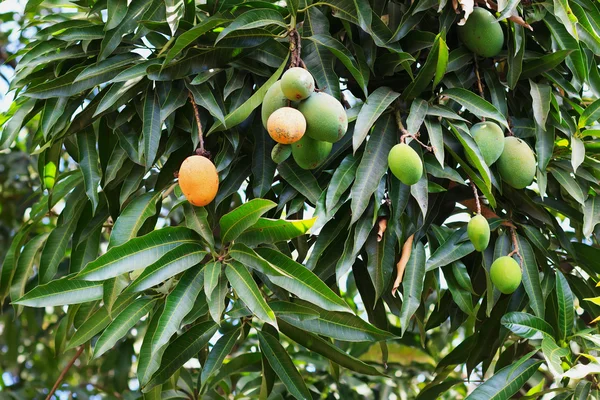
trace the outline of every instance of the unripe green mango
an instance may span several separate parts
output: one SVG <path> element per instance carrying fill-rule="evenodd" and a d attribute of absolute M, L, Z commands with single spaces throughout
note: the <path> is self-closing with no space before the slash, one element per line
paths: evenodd
<path fill-rule="evenodd" d="M 467 230 L 468 236 L 470 240 L 474 246 L 476 251 L 483 252 L 487 247 L 489 243 L 490 237 L 490 228 L 486 218 L 479 214 L 475 215 L 477 216 L 472 217 L 467 226 Z"/>
<path fill-rule="evenodd" d="M 471 127 L 470 132 L 473 138 L 478 146 L 486 164 L 489 166 L 496 162 L 503 152 L 504 146 L 504 134 L 501 128 L 495 123 L 487 121 L 475 124 Z"/>
<path fill-rule="evenodd" d="M 292 155 L 297 164 L 302 168 L 308 170 L 314 169 L 323 163 L 330 153 L 332 149 L 332 143 L 328 142 L 320 141 L 313 139 L 305 134 L 299 141 L 292 144 Z"/>
<path fill-rule="evenodd" d="M 518 288 L 521 283 L 522 275 L 521 269 L 518 263 L 511 257 L 507 256 L 503 256 L 495 260 L 492 264 L 490 271 L 490 277 L 493 284 L 499 291 L 505 294 L 511 294 Z"/>
<path fill-rule="evenodd" d="M 287 70 L 283 75 L 281 79 L 281 89 L 286 98 L 293 101 L 297 101 L 306 99 L 314 92 L 315 86 L 315 82 L 313 76 L 305 68 L 295 67 Z"/>
<path fill-rule="evenodd" d="M 471 15 L 463 26 L 458 26 L 458 34 L 461 41 L 467 48 L 476 54 L 483 57 L 491 57 L 495 56 L 501 51 L 504 41 L 504 34 L 501 25 L 491 13 L 482 7 L 475 7 Z"/>
<path fill-rule="evenodd" d="M 532 183 L 536 173 L 536 161 L 534 153 L 526 142 L 516 137 L 513 136 L 504 138 L 505 143 L 503 152 L 496 163 L 503 181 L 514 188 L 519 189 L 523 189 Z"/>
<path fill-rule="evenodd" d="M 281 81 L 277 81 L 268 89 L 263 99 L 261 111 L 261 117 L 263 125 L 266 130 L 267 124 L 268 119 L 273 112 L 280 108 L 288 106 L 288 100 L 283 93 L 281 89 Z"/>
<path fill-rule="evenodd" d="M 292 149 L 291 145 L 290 145 L 278 143 L 273 147 L 271 154 L 272 160 L 277 164 L 279 164 L 283 162 L 289 158 L 292 153 Z"/>
<path fill-rule="evenodd" d="M 388 155 L 388 165 L 393 174 L 403 183 L 407 185 L 413 185 L 419 181 L 423 173 L 423 164 L 421 159 L 415 150 L 405 143 L 401 143 L 394 146 L 390 151 Z"/>
<path fill-rule="evenodd" d="M 344 108 L 340 102 L 332 96 L 323 92 L 315 92 L 310 97 L 299 104 L 298 109 L 304 115 L 307 124 L 306 135 L 316 140 L 324 141 L 333 143 L 341 139 L 347 131 L 348 123 L 346 112 Z"/>

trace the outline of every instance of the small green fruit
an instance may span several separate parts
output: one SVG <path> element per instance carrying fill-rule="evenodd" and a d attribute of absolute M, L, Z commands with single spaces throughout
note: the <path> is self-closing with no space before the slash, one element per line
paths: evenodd
<path fill-rule="evenodd" d="M 472 136 L 479 148 L 486 164 L 489 166 L 496 162 L 501 155 L 504 148 L 504 135 L 502 129 L 496 124 L 492 122 L 481 122 L 481 123 L 474 124 L 470 130 Z"/>
<path fill-rule="evenodd" d="M 501 292 L 505 294 L 511 294 L 518 288 L 521 283 L 522 275 L 521 269 L 518 263 L 512 258 L 508 256 L 503 256 L 494 261 L 491 267 L 490 274 L 491 280 L 495 287 Z"/>
<path fill-rule="evenodd" d="M 314 169 L 323 163 L 330 153 L 332 148 L 332 143 L 315 140 L 306 135 L 304 135 L 299 141 L 292 144 L 292 154 L 295 161 L 301 168 L 309 170 Z"/>
<path fill-rule="evenodd" d="M 298 109 L 304 115 L 307 124 L 306 135 L 316 140 L 331 142 L 336 142 L 342 138 L 346 132 L 348 127 L 348 122 L 345 109 L 339 101 L 329 94 L 321 92 L 316 92 L 307 99 L 299 104 Z"/>
<path fill-rule="evenodd" d="M 278 143 L 273 147 L 271 154 L 272 160 L 277 164 L 279 164 L 283 162 L 289 158 L 292 153 L 292 146 L 290 145 Z"/>
<path fill-rule="evenodd" d="M 273 112 L 280 108 L 288 106 L 288 100 L 283 93 L 281 89 L 281 81 L 277 81 L 268 89 L 263 99 L 261 111 L 261 117 L 263 125 L 266 130 L 267 124 L 268 119 Z"/>
<path fill-rule="evenodd" d="M 477 216 L 472 217 L 467 226 L 467 230 L 468 236 L 477 251 L 482 252 L 486 249 L 489 243 L 490 237 L 490 228 L 486 218 L 479 214 L 475 215 Z"/>
<path fill-rule="evenodd" d="M 388 164 L 390 169 L 396 178 L 406 185 L 412 185 L 416 183 L 420 180 L 423 173 L 423 165 L 421 159 L 415 150 L 405 143 L 401 143 L 394 146 L 390 151 L 388 157 Z"/>
<path fill-rule="evenodd" d="M 287 70 L 283 75 L 281 79 L 281 89 L 286 98 L 293 101 L 297 101 L 306 99 L 314 92 L 315 86 L 315 81 L 311 74 L 306 69 L 295 67 Z"/>
<path fill-rule="evenodd" d="M 480 7 L 476 7 L 464 25 L 458 27 L 458 34 L 461 41 L 467 48 L 476 54 L 483 57 L 491 57 L 495 56 L 501 51 L 504 41 L 504 35 L 500 24 L 490 12 Z"/>
<path fill-rule="evenodd" d="M 514 188 L 518 189 L 522 189 L 531 184 L 535 176 L 536 170 L 536 161 L 534 153 L 526 142 L 513 136 L 504 138 L 504 149 L 500 157 L 497 162 L 498 169 L 503 181 Z"/>

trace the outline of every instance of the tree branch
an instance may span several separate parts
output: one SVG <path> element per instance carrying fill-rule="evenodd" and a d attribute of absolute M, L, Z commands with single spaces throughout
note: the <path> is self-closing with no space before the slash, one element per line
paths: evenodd
<path fill-rule="evenodd" d="M 51 399 L 53 395 L 56 391 L 68 372 L 75 362 L 83 352 L 84 350 L 84 345 L 81 345 L 75 355 L 65 367 L 59 376 L 51 390 L 46 398 L 46 400 L 51 400 Z"/>
<path fill-rule="evenodd" d="M 197 154 L 202 156 L 209 157 L 210 153 L 207 152 L 204 147 L 204 143 L 202 127 L 199 113 L 197 105 L 195 101 L 193 93 L 189 90 L 188 94 L 191 103 L 193 107 L 194 113 L 195 118 L 198 130 L 198 134 L 199 142 L 198 148 L 196 151 Z"/>
<path fill-rule="evenodd" d="M 477 214 L 481 214 L 481 206 L 479 196 L 477 190 L 477 188 L 473 181 L 471 179 L 470 184 L 474 193 L 474 199 L 475 201 Z"/>
<path fill-rule="evenodd" d="M 522 266 L 523 261 L 523 257 L 520 253 L 516 232 L 516 228 L 510 228 L 512 240 L 513 247 L 513 251 L 512 251 L 508 254 L 509 258 L 516 254 L 519 258 L 520 259 L 520 263 L 518 263 Z"/>

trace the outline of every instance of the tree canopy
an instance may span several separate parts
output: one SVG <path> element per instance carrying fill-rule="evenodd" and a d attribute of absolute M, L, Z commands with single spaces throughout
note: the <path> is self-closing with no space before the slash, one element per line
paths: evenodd
<path fill-rule="evenodd" d="M 103 0 L 51 1 L 29 0 L 23 10 L 0 14 L 12 33 L 0 36 L 0 72 L 14 94 L 14 102 L 0 118 L 0 254 L 5 255 L 0 272 L 0 399 L 75 398 L 138 399 L 312 398 L 377 399 L 579 399 L 598 398 L 600 291 L 596 288 L 600 271 L 600 5 L 592 0 L 515 1 L 377 0 L 274 1 L 216 0 Z M 344 107 L 340 118 L 324 105 L 307 111 L 307 102 L 285 101 L 308 121 L 306 139 L 322 143 L 324 150 L 301 150 L 272 141 L 264 121 L 269 91 L 292 66 L 307 69 L 317 86 L 309 99 L 327 94 Z M 205 206 L 193 206 L 177 183 L 181 163 L 195 153 L 210 159 L 218 174 L 217 196 Z M 332 118 L 348 125 L 333 139 L 314 138 Z"/>

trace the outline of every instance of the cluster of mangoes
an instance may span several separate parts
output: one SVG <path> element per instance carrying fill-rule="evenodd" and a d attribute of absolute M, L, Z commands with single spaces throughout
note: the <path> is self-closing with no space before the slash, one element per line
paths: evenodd
<path fill-rule="evenodd" d="M 292 155 L 297 165 L 304 169 L 314 169 L 321 165 L 329 155 L 332 149 L 332 145 L 344 136 L 348 127 L 348 121 L 345 109 L 339 101 L 327 93 L 315 91 L 315 82 L 313 76 L 306 69 L 298 67 L 288 68 L 279 81 L 275 82 L 268 90 L 263 100 L 261 112 L 262 121 L 270 136 L 277 143 L 273 149 L 271 156 L 274 161 L 279 164 Z"/>

